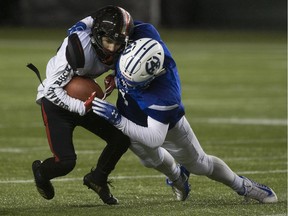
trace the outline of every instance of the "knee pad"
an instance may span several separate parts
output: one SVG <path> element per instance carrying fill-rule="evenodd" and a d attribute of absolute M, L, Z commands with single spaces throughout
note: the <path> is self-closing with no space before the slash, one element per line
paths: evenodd
<path fill-rule="evenodd" d="M 213 164 L 212 160 L 210 156 L 206 154 L 205 154 L 201 157 L 199 157 L 197 161 L 192 164 L 187 166 L 185 165 L 183 166 L 187 167 L 190 172 L 196 175 L 203 175 L 208 176 L 212 174 L 213 170 Z"/>
<path fill-rule="evenodd" d="M 151 150 L 145 153 L 147 154 L 143 154 L 142 157 L 140 157 L 141 162 L 145 167 L 150 168 L 156 168 L 159 166 L 163 165 L 168 167 L 169 166 L 170 166 L 170 162 L 169 165 L 167 163 L 168 163 L 170 158 L 172 158 L 173 162 L 174 160 L 172 157 L 165 149 L 161 148 L 156 148 L 158 149 L 149 149 Z M 166 154 L 166 158 L 165 156 Z"/>
<path fill-rule="evenodd" d="M 154 158 L 152 152 L 149 156 L 149 152 L 147 155 L 141 155 L 140 160 L 141 164 L 148 168 L 155 168 L 162 164 L 163 160 L 163 157 L 159 157 L 156 153 L 156 158 L 154 154 Z"/>
<path fill-rule="evenodd" d="M 154 168 L 158 166 L 163 162 L 164 158 L 164 154 L 166 150 L 164 152 L 164 149 L 160 147 L 155 149 L 147 147 L 137 142 L 132 142 L 130 148 L 130 149 L 133 153 L 137 155 L 140 160 L 141 164 L 148 168 Z"/>
<path fill-rule="evenodd" d="M 148 168 L 154 168 L 158 165 L 156 164 L 151 160 L 144 160 L 140 159 L 141 164 L 144 166 Z"/>

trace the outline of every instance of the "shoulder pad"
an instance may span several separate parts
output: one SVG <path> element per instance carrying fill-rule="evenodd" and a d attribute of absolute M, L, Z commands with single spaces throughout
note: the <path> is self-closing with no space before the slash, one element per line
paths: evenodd
<path fill-rule="evenodd" d="M 66 58 L 69 64 L 75 72 L 78 68 L 83 68 L 85 64 L 85 60 L 84 51 L 80 40 L 79 39 L 78 35 L 76 33 L 72 33 L 74 34 L 69 35 L 68 40 L 68 44 L 66 48 Z"/>

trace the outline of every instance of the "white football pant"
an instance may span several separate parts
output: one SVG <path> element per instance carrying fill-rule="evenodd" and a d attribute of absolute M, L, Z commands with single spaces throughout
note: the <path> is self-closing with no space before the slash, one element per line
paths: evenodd
<path fill-rule="evenodd" d="M 203 175 L 209 177 L 209 178 L 222 183 L 230 187 L 237 192 L 243 190 L 243 180 L 228 167 L 225 162 L 215 156 L 207 155 L 203 150 L 187 120 L 184 115 L 179 121 L 175 126 L 175 127 L 168 131 L 165 141 L 161 147 L 157 148 L 150 148 L 140 143 L 131 140 L 131 144 L 130 149 L 139 157 L 142 164 L 147 167 L 156 169 L 167 176 L 172 181 L 176 180 L 180 174 L 180 169 L 178 168 L 176 162 L 182 165 L 191 173 L 197 175 Z"/>

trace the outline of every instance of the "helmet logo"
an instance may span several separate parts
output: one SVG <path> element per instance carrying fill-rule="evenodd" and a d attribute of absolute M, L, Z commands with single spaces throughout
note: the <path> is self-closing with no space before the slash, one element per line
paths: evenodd
<path fill-rule="evenodd" d="M 158 57 L 154 56 L 152 57 L 148 60 L 147 61 L 145 66 L 146 72 L 150 75 L 154 75 L 156 71 L 160 69 L 160 59 Z"/>
<path fill-rule="evenodd" d="M 135 47 L 136 46 L 136 42 L 131 43 L 128 47 L 125 47 L 127 48 L 123 51 L 122 55 L 125 55 L 132 51 Z"/>

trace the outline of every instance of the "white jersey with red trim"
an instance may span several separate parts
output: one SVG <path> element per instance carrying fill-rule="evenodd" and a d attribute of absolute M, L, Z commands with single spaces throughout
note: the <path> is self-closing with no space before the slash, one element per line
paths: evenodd
<path fill-rule="evenodd" d="M 68 37 L 65 38 L 56 55 L 50 59 L 47 65 L 46 70 L 46 79 L 43 81 L 44 87 L 41 85 L 38 86 L 38 92 L 37 96 L 36 101 L 39 105 L 41 102 L 41 98 L 45 97 L 50 101 L 59 106 L 72 112 L 78 113 L 81 115 L 85 115 L 85 108 L 84 103 L 80 100 L 68 96 L 66 92 L 63 88 L 75 75 L 82 76 L 87 76 L 93 78 L 95 78 L 106 72 L 113 68 L 109 66 L 104 64 L 99 60 L 95 51 L 92 45 L 90 36 L 91 32 L 91 29 L 87 29 L 83 31 L 74 31 L 78 36 L 84 51 L 85 63 L 83 68 L 78 68 L 77 71 L 73 71 L 66 58 L 66 49 L 68 42 Z"/>

